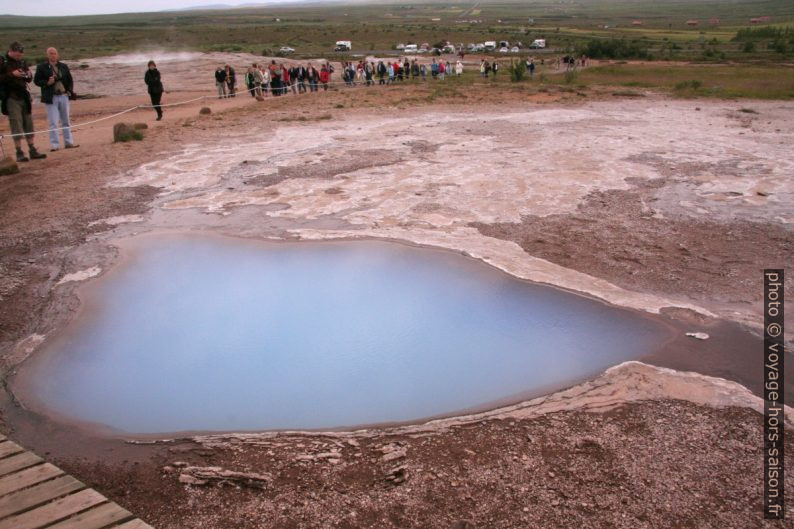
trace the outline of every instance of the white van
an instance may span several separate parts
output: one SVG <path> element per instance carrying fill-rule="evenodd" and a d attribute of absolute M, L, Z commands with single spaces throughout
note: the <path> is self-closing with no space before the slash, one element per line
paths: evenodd
<path fill-rule="evenodd" d="M 415 44 L 406 44 L 403 51 L 407 54 L 411 53 L 415 53 L 414 54 L 418 52 L 418 46 Z"/>

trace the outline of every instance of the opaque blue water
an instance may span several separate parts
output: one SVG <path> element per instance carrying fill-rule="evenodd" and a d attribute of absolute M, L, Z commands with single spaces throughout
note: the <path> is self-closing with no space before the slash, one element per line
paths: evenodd
<path fill-rule="evenodd" d="M 137 433 L 170 432 L 184 430 L 235 430 L 321 428 L 417 419 L 473 407 L 521 393 L 556 386 L 650 351 L 666 337 L 666 330 L 651 320 L 579 296 L 516 280 L 486 265 L 455 253 L 383 242 L 265 243 L 199 236 L 157 236 L 139 240 L 131 258 L 82 293 L 87 310 L 31 369 L 29 380 L 38 400 L 59 414 Z"/>

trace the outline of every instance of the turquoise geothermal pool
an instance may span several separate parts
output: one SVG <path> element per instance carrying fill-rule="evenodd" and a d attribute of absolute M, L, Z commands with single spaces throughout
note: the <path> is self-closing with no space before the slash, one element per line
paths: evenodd
<path fill-rule="evenodd" d="M 654 351 L 669 337 L 667 329 L 650 318 L 546 286 L 524 282 L 459 253 L 378 241 L 273 243 L 202 235 L 157 235 L 135 239 L 119 266 L 80 289 L 83 307 L 73 322 L 26 367 L 28 392 L 43 410 L 70 420 L 85 421 L 132 433 L 219 430 L 312 429 L 414 420 L 468 410 L 555 389 L 616 364 Z"/>

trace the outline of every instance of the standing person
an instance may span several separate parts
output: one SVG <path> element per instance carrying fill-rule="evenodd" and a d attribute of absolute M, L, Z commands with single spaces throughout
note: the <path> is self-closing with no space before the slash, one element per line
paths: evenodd
<path fill-rule="evenodd" d="M 224 68 L 218 67 L 215 72 L 216 87 L 218 94 L 218 98 L 226 98 L 226 72 Z"/>
<path fill-rule="evenodd" d="M 461 76 L 463 72 L 463 64 L 461 60 L 457 60 L 455 67 L 455 70 L 456 76 Z"/>
<path fill-rule="evenodd" d="M 253 80 L 255 96 L 261 98 L 263 94 L 262 89 L 265 79 L 261 69 L 258 64 L 253 64 Z"/>
<path fill-rule="evenodd" d="M 225 67 L 226 81 L 228 89 L 228 97 L 236 97 L 236 91 L 235 87 L 236 83 L 236 75 L 235 71 L 228 63 Z"/>
<path fill-rule="evenodd" d="M 319 74 L 319 80 L 323 87 L 324 91 L 328 91 L 328 86 L 330 75 L 328 70 L 327 65 L 323 65 Z"/>
<path fill-rule="evenodd" d="M 30 159 L 41 159 L 46 158 L 46 154 L 39 153 L 35 147 L 34 142 L 32 114 L 32 103 L 28 87 L 33 77 L 23 58 L 24 48 L 20 43 L 15 42 L 10 45 L 6 55 L 0 59 L 0 98 L 2 102 L 2 113 L 8 116 L 10 128 L 16 149 L 16 161 L 21 162 L 26 162 Z M 29 159 L 22 150 L 22 139 L 23 135 L 28 145 Z"/>
<path fill-rule="evenodd" d="M 298 93 L 297 84 L 298 86 L 298 69 L 295 64 L 291 64 L 288 70 L 290 78 L 290 87 L 293 94 L 297 95 Z"/>
<path fill-rule="evenodd" d="M 281 77 L 282 94 L 286 95 L 288 93 L 290 85 L 290 76 L 289 71 L 286 66 L 287 65 L 282 64 L 280 73 Z"/>
<path fill-rule="evenodd" d="M 480 73 L 482 77 L 487 77 L 486 67 L 487 61 L 484 59 L 481 60 L 480 69 Z"/>
<path fill-rule="evenodd" d="M 439 78 L 440 80 L 444 80 L 446 71 L 446 66 L 444 62 L 443 61 L 439 63 L 438 68 L 438 72 Z"/>
<path fill-rule="evenodd" d="M 379 80 L 378 83 L 380 86 L 385 84 L 385 78 L 387 71 L 386 67 L 382 60 L 379 60 L 376 68 L 377 70 L 377 75 Z"/>
<path fill-rule="evenodd" d="M 387 68 L 388 78 L 388 84 L 390 84 L 394 83 L 395 79 L 395 75 L 394 66 L 390 61 Z"/>
<path fill-rule="evenodd" d="M 359 61 L 356 67 L 356 79 L 360 84 L 361 82 L 363 77 L 364 71 L 364 65 L 362 61 Z"/>
<path fill-rule="evenodd" d="M 307 90 L 306 84 L 308 76 L 308 71 L 306 67 L 302 65 L 297 67 L 297 71 L 298 89 L 299 93 L 305 93 Z"/>
<path fill-rule="evenodd" d="M 164 89 L 161 80 L 161 76 L 154 61 L 150 60 L 147 65 L 147 70 L 144 78 L 151 101 L 153 107 L 156 112 L 157 116 L 156 120 L 159 121 L 162 119 L 163 113 L 161 106 L 161 100 Z"/>
<path fill-rule="evenodd" d="M 414 59 L 411 64 L 411 74 L 412 78 L 418 78 L 420 74 L 420 70 L 419 65 L 416 59 Z"/>
<path fill-rule="evenodd" d="M 420 75 L 423 81 L 427 80 L 426 79 L 426 69 L 427 71 L 425 64 L 421 64 L 420 67 Z"/>
<path fill-rule="evenodd" d="M 263 65 L 260 67 L 260 71 L 262 78 L 262 95 L 264 96 L 268 94 L 269 89 L 271 81 L 271 73 L 269 69 Z"/>
<path fill-rule="evenodd" d="M 534 63 L 534 60 L 530 60 L 529 66 L 528 70 L 529 68 L 530 77 L 532 78 L 536 67 Z"/>
<path fill-rule="evenodd" d="M 244 77 L 244 81 L 248 92 L 252 97 L 256 97 L 255 85 L 254 76 L 254 70 L 253 66 L 249 66 L 246 73 Z"/>
<path fill-rule="evenodd" d="M 310 92 L 316 92 L 318 88 L 317 86 L 319 79 L 319 73 L 313 65 L 310 62 L 307 69 L 307 78 Z"/>
<path fill-rule="evenodd" d="M 281 93 L 281 85 L 280 68 L 276 64 L 275 60 L 272 60 L 269 67 L 270 75 L 270 85 L 273 96 L 279 96 Z"/>
<path fill-rule="evenodd" d="M 438 62 L 437 64 L 435 57 L 432 61 L 431 68 L 431 74 L 433 79 L 435 79 L 438 75 L 439 71 Z"/>
<path fill-rule="evenodd" d="M 499 63 L 496 61 L 494 61 L 492 66 L 493 74 L 494 78 L 495 78 L 499 69 Z"/>
<path fill-rule="evenodd" d="M 33 83 L 41 88 L 41 101 L 45 104 L 48 121 L 49 136 L 51 151 L 57 151 L 60 146 L 58 130 L 61 129 L 65 148 L 73 148 L 77 147 L 73 140 L 70 126 L 69 111 L 69 100 L 73 95 L 73 80 L 67 65 L 59 61 L 59 55 L 57 49 L 51 47 L 46 50 L 48 60 L 37 65 Z"/>

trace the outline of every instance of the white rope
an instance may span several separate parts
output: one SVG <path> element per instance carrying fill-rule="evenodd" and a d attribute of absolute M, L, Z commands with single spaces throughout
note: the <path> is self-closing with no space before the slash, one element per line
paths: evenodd
<path fill-rule="evenodd" d="M 90 121 L 71 125 L 67 127 L 60 127 L 24 133 L 10 134 L 0 134 L 0 141 L 6 138 L 24 137 L 68 129 L 74 129 L 102 122 L 139 109 L 152 109 L 157 107 L 164 108 L 179 106 L 207 99 L 230 99 L 230 94 L 223 97 L 205 95 L 193 99 L 155 106 L 143 104 L 135 106 L 105 117 Z M 316 83 L 314 92 L 326 91 L 325 86 L 342 85 L 350 87 L 361 87 L 381 85 L 392 85 L 401 82 L 396 75 L 392 78 L 386 76 L 382 79 L 380 77 L 371 79 L 368 86 L 365 78 L 353 82 L 337 81 L 330 81 L 326 83 Z M 279 89 L 284 96 L 294 89 L 300 94 L 298 84 L 282 84 Z M 265 88 L 260 85 L 260 90 L 263 94 L 272 91 L 272 87 Z M 255 92 L 257 88 L 248 88 L 238 93 L 246 93 Z M 311 83 L 304 83 L 304 94 L 313 92 L 305 87 L 311 85 Z M 405 76 L 403 80 L 410 79 L 418 79 L 421 77 Z M 457 75 L 447 73 L 450 78 Z M 420 78 L 426 81 L 426 76 Z M 494 86 L 492 85 L 478 85 L 482 86 Z M 385 82 L 381 84 L 381 79 Z"/>
<path fill-rule="evenodd" d="M 73 125 L 66 127 L 61 127 L 25 133 L 9 134 L 4 135 L 0 134 L 0 140 L 8 137 L 12 138 L 17 137 L 23 137 L 36 134 L 42 134 L 54 131 L 77 128 L 86 126 L 117 117 L 137 109 L 140 107 L 136 106 L 122 111 L 109 116 L 104 117 L 91 121 Z"/>

